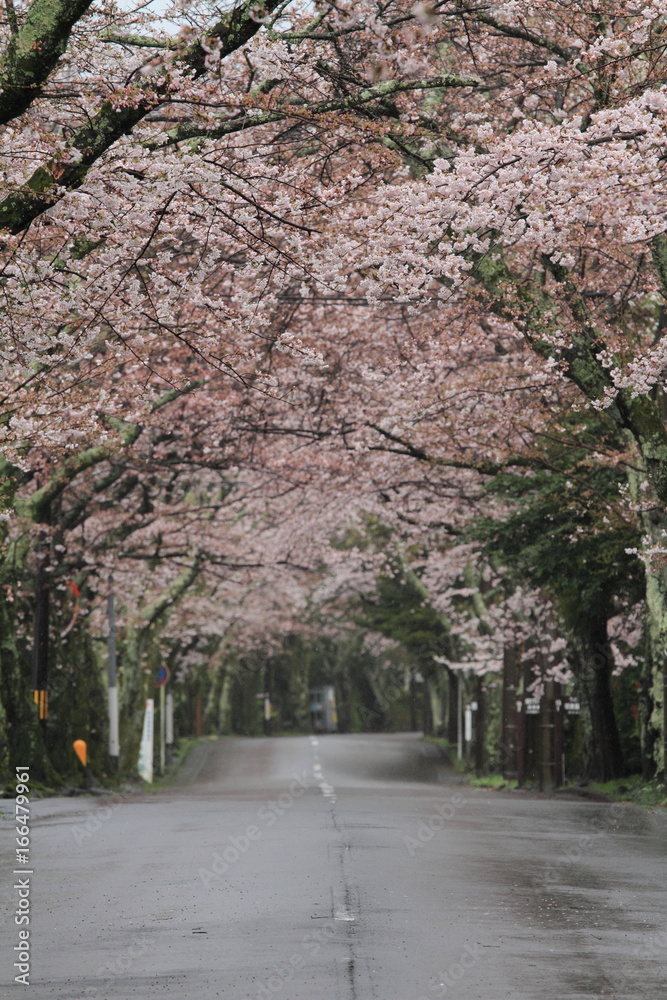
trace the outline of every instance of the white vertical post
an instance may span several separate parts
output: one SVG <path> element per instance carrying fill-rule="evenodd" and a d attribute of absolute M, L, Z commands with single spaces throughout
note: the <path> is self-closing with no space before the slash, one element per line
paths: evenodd
<path fill-rule="evenodd" d="M 465 740 L 466 744 L 472 743 L 472 705 L 467 705 L 465 711 Z"/>
<path fill-rule="evenodd" d="M 166 695 L 166 745 L 169 747 L 173 746 L 174 741 L 173 726 L 173 695 L 171 691 L 168 691 Z"/>
<path fill-rule="evenodd" d="M 166 726 L 165 695 L 165 684 L 160 686 L 160 749 L 160 774 L 163 775 L 165 771 L 165 748 Z"/>
<path fill-rule="evenodd" d="M 119 719 L 118 686 L 108 687 L 109 739 L 109 754 L 115 767 L 118 767 L 120 749 L 119 738 Z"/>
<path fill-rule="evenodd" d="M 153 756 L 154 734 L 154 703 L 153 699 L 146 699 L 146 705 L 138 765 L 138 769 L 142 778 L 150 784 L 153 780 Z"/>

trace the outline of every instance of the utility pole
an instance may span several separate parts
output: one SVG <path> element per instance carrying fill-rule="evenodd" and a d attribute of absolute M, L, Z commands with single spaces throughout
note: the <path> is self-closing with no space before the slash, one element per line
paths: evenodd
<path fill-rule="evenodd" d="M 457 756 L 458 760 L 463 760 L 463 715 L 462 692 L 462 672 L 459 668 L 456 673 L 457 687 Z"/>
<path fill-rule="evenodd" d="M 38 716 L 42 730 L 45 736 L 48 714 L 48 692 L 49 630 L 50 594 L 50 582 L 47 566 L 49 555 L 48 535 L 43 531 L 40 536 L 37 554 L 37 566 L 35 576 L 35 601 L 33 663 L 33 691 L 34 701 L 38 706 Z"/>
<path fill-rule="evenodd" d="M 159 760 L 160 774 L 164 774 L 166 761 L 167 728 L 167 709 L 166 688 L 170 678 L 170 670 L 164 665 L 159 668 L 156 685 L 159 689 L 159 719 L 160 723 L 159 732 Z"/>
<path fill-rule="evenodd" d="M 119 712 L 117 678 L 116 630 L 115 617 L 115 597 L 113 588 L 114 580 L 112 572 L 109 576 L 108 616 L 108 706 L 109 728 L 109 754 L 113 768 L 117 771 L 119 767 L 119 756 L 120 752 L 119 737 Z"/>
<path fill-rule="evenodd" d="M 271 717 L 272 713 L 271 698 L 271 679 L 270 660 L 267 656 L 264 669 L 264 685 L 265 689 L 263 707 L 263 727 L 264 735 L 269 736 L 271 733 Z"/>

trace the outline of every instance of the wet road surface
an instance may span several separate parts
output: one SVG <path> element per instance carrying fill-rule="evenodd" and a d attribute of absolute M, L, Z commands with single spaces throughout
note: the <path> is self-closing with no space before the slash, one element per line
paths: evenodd
<path fill-rule="evenodd" d="M 47 799 L 33 803 L 30 890 L 30 995 L 33 1000 L 155 1000 L 282 1000 L 478 1000 L 615 997 L 619 1000 L 663 1000 L 667 991 L 667 816 L 622 805 L 473 790 L 461 784 L 414 735 L 204 740 L 186 763 L 172 791 L 124 798 Z M 3 995 L 10 995 L 18 936 L 13 831 L 7 813 L 0 824 Z"/>

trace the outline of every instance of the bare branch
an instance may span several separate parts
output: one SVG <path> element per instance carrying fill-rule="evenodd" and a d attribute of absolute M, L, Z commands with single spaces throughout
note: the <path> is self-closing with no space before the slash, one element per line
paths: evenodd
<path fill-rule="evenodd" d="M 434 78 L 408 81 L 385 81 L 352 96 L 306 105 L 285 105 L 279 109 L 253 115 L 241 115 L 228 120 L 219 126 L 205 127 L 187 124 L 171 130 L 167 133 L 168 141 L 163 143 L 148 143 L 147 148 L 155 150 L 195 138 L 218 139 L 231 134 L 261 125 L 283 121 L 289 118 L 305 119 L 339 111 L 352 111 L 366 104 L 398 94 L 419 90 L 454 88 L 476 88 L 482 84 L 478 77 L 464 77 L 448 74 Z"/>
<path fill-rule="evenodd" d="M 503 35 L 525 41 L 538 47 L 544 48 L 553 54 L 568 62 L 573 58 L 574 53 L 557 43 L 549 39 L 541 37 L 528 29 L 515 25 L 507 25 L 491 15 L 476 10 L 472 16 L 480 22 L 492 28 Z"/>

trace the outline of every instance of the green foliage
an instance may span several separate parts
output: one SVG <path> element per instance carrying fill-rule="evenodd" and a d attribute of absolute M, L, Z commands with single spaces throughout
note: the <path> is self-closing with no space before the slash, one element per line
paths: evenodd
<path fill-rule="evenodd" d="M 641 666 L 637 663 L 625 668 L 620 675 L 612 678 L 612 694 L 614 702 L 614 709 L 625 757 L 628 772 L 640 771 L 642 767 L 641 735 L 639 722 L 641 695 Z"/>
<path fill-rule="evenodd" d="M 528 472 L 504 472 L 492 478 L 486 490 L 501 499 L 506 509 L 504 516 L 483 519 L 471 528 L 472 536 L 483 543 L 486 553 L 497 563 L 506 565 L 515 577 L 547 591 L 557 599 L 560 611 L 567 625 L 575 630 L 584 625 L 592 606 L 612 614 L 613 604 L 631 606 L 642 598 L 644 590 L 644 570 L 639 558 L 629 551 L 640 546 L 638 523 L 620 507 L 620 490 L 625 484 L 625 477 L 619 462 L 607 464 L 600 457 L 604 450 L 617 451 L 618 444 L 609 425 L 602 418 L 585 420 L 576 415 L 566 420 L 566 432 L 536 457 L 534 468 Z"/>
<path fill-rule="evenodd" d="M 393 574 L 379 577 L 376 584 L 376 591 L 373 597 L 361 597 L 355 619 L 360 626 L 371 629 L 401 644 L 426 676 L 434 671 L 433 657 L 446 655 L 450 652 L 451 640 L 449 630 L 441 615 L 430 606 L 425 591 L 414 574 L 405 572 L 398 564 Z"/>

